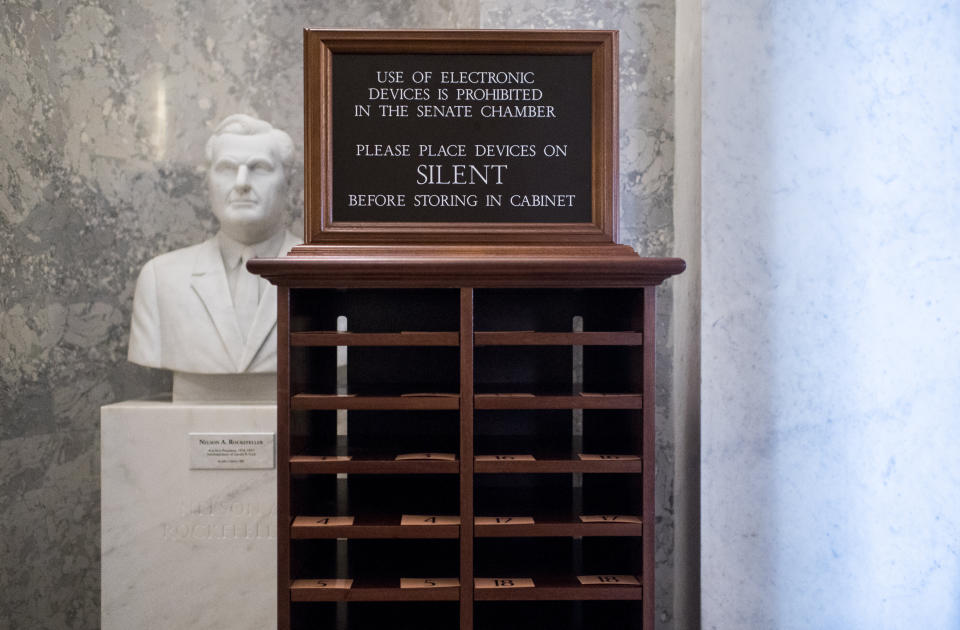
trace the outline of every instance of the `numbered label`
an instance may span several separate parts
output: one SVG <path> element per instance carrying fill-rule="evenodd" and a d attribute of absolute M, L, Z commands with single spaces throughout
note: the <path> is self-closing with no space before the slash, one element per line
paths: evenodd
<path fill-rule="evenodd" d="M 604 585 L 609 586 L 613 585 L 630 586 L 640 586 L 640 581 L 635 575 L 589 575 L 587 576 L 578 576 L 578 581 L 583 585 Z"/>
<path fill-rule="evenodd" d="M 460 584 L 458 578 L 401 578 L 400 583 L 401 589 L 443 588 L 446 587 L 459 587 Z"/>
<path fill-rule="evenodd" d="M 535 522 L 533 517 L 523 516 L 480 516 L 475 518 L 475 524 L 480 525 L 503 525 L 510 524 L 514 525 L 527 524 L 534 524 Z"/>
<path fill-rule="evenodd" d="M 395 459 L 397 461 L 456 461 L 456 456 L 452 453 L 443 453 L 425 452 L 423 453 L 410 453 L 397 455 Z"/>
<path fill-rule="evenodd" d="M 528 454 L 518 454 L 514 455 L 510 454 L 504 455 L 477 455 L 475 460 L 479 462 L 504 461 L 536 461 L 535 456 Z"/>
<path fill-rule="evenodd" d="M 353 579 L 312 579 L 308 580 L 296 580 L 293 585 L 293 589 L 301 589 L 305 588 L 312 589 L 339 589 L 343 590 L 350 589 L 353 583 Z"/>
<path fill-rule="evenodd" d="M 639 461 L 642 457 L 635 455 L 609 454 L 582 454 L 582 453 L 577 456 L 582 461 Z"/>
<path fill-rule="evenodd" d="M 307 525 L 324 527 L 325 526 L 350 526 L 354 524 L 355 516 L 323 516 L 321 517 L 307 517 L 306 520 Z"/>
<path fill-rule="evenodd" d="M 480 589 L 503 588 L 531 588 L 535 586 L 532 578 L 475 578 L 475 588 Z"/>
<path fill-rule="evenodd" d="M 408 515 L 404 514 L 401 518 L 401 525 L 425 525 L 429 526 L 438 525 L 460 525 L 460 516 L 436 515 Z"/>
<path fill-rule="evenodd" d="M 626 523 L 639 524 L 643 522 L 639 517 L 630 515 L 580 515 L 580 520 L 585 523 Z"/>

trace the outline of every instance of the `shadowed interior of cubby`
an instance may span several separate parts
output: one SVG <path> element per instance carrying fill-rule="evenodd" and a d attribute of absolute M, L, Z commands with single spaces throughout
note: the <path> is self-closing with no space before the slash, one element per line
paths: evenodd
<path fill-rule="evenodd" d="M 640 412 L 633 410 L 584 410 L 582 417 L 582 452 L 600 454 L 640 455 L 638 448 L 640 444 L 640 438 L 637 434 L 640 428 L 641 416 Z"/>
<path fill-rule="evenodd" d="M 457 394 L 459 390 L 459 353 L 457 347 L 350 347 L 347 351 L 347 386 L 349 394 L 360 395 L 378 395 L 382 396 L 441 393 Z"/>
<path fill-rule="evenodd" d="M 340 549 L 338 558 L 337 540 L 296 540 L 292 543 L 297 554 L 306 560 L 294 567 L 297 571 L 293 575 L 294 579 L 330 579 L 341 577 L 354 579 L 358 585 L 388 585 L 399 586 L 399 578 L 457 578 L 459 574 L 457 539 L 351 539 L 346 541 L 346 554 Z M 321 566 L 327 569 L 325 574 L 317 576 L 317 569 Z M 325 561 L 329 564 L 318 564 L 317 561 Z"/>
<path fill-rule="evenodd" d="M 348 323 L 347 331 L 356 333 L 369 332 L 459 331 L 459 291 L 454 289 L 394 289 L 387 291 L 368 289 L 339 290 L 335 289 L 299 289 L 291 293 L 290 318 L 290 332 L 321 331 L 337 331 L 337 317 L 345 317 Z"/>
<path fill-rule="evenodd" d="M 579 479 L 568 473 L 548 474 L 485 474 L 476 476 L 475 487 L 475 513 L 481 516 L 515 516 L 576 518 L 581 514 L 624 514 L 639 515 L 637 502 L 631 495 L 639 481 L 640 474 L 582 474 L 582 493 L 579 487 Z"/>
<path fill-rule="evenodd" d="M 555 630 L 576 630 L 586 628 L 598 630 L 627 630 L 640 627 L 628 621 L 638 619 L 641 603 L 630 601 L 501 601 L 484 601 L 475 604 L 474 627 L 478 629 L 517 630 L 532 630 L 541 628 Z M 585 626 L 584 620 L 590 620 Z"/>
<path fill-rule="evenodd" d="M 348 604 L 327 602 L 293 603 L 294 610 L 292 630 L 323 630 L 337 628 L 341 630 L 369 630 L 373 628 L 389 628 L 393 630 L 448 630 L 458 626 L 458 602 L 353 602 Z"/>
<path fill-rule="evenodd" d="M 573 445 L 573 433 L 571 428 L 572 414 L 571 410 L 484 410 L 475 412 L 474 442 L 476 454 L 529 454 L 543 458 L 552 456 L 567 458 L 571 457 Z"/>
<path fill-rule="evenodd" d="M 379 410 L 375 411 L 352 410 L 348 412 L 349 451 L 356 456 L 375 455 L 390 459 L 399 454 L 421 452 L 436 452 L 453 454 L 459 458 L 459 417 L 457 411 L 430 410 L 406 411 Z"/>
<path fill-rule="evenodd" d="M 373 518 L 395 520 L 397 525 L 402 514 L 459 515 L 459 494 L 458 477 L 454 474 L 417 474 L 413 475 L 393 474 L 343 474 L 339 479 L 332 475 L 291 475 L 291 489 L 295 492 L 292 507 L 294 513 L 309 516 L 354 516 L 368 519 Z"/>
<path fill-rule="evenodd" d="M 558 395 L 572 395 L 572 349 L 568 346 L 552 346 L 538 347 L 516 346 L 484 346 L 475 348 L 475 389 L 478 394 L 495 393 L 520 393 Z"/>
<path fill-rule="evenodd" d="M 457 411 L 431 410 L 402 411 L 392 410 L 351 410 L 340 415 L 346 420 L 346 435 L 337 435 L 337 412 L 333 410 L 318 411 L 314 410 L 291 413 L 291 441 L 293 452 L 298 455 L 319 456 L 348 456 L 359 459 L 393 460 L 397 455 L 428 452 L 453 454 L 459 459 L 459 419 Z"/>
<path fill-rule="evenodd" d="M 526 538 L 479 538 L 475 540 L 475 572 L 478 577 L 529 578 L 545 580 L 544 584 L 560 579 L 573 582 L 577 575 L 617 574 L 626 575 L 640 575 L 641 567 L 639 560 L 640 538 L 622 537 L 586 537 L 580 538 L 560 537 Z"/>
<path fill-rule="evenodd" d="M 459 391 L 459 355 L 457 347 L 412 347 L 408 346 L 382 347 L 350 346 L 340 356 L 340 366 L 346 368 L 346 375 L 340 374 L 339 382 L 346 384 L 346 392 L 338 392 L 338 355 L 336 347 L 295 347 L 291 351 L 294 364 L 303 367 L 292 374 L 292 394 L 325 394 L 346 393 L 359 396 L 370 395 L 391 396 L 444 393 L 456 395 Z"/>
<path fill-rule="evenodd" d="M 635 301 L 640 299 L 640 292 L 630 289 L 476 289 L 475 294 L 475 330 L 480 331 L 508 331 L 571 332 L 571 322 L 575 316 L 583 317 L 583 331 L 628 331 L 633 329 L 631 314 L 635 308 Z"/>

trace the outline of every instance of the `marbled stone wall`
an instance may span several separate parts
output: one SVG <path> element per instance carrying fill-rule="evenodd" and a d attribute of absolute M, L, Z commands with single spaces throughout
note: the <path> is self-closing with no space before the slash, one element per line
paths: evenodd
<path fill-rule="evenodd" d="M 673 92 L 674 0 L 581 2 L 577 0 L 455 0 L 314 2 L 291 0 L 190 3 L 80 0 L 76 2 L 6 0 L 0 9 L 0 491 L 0 626 L 12 628 L 97 628 L 99 620 L 99 564 L 98 410 L 101 405 L 170 389 L 169 376 L 125 362 L 129 315 L 136 274 L 143 263 L 156 254 L 199 241 L 216 229 L 206 205 L 200 158 L 211 127 L 229 113 L 246 112 L 264 117 L 299 139 L 302 135 L 301 27 L 612 28 L 621 30 L 621 161 L 622 239 L 646 255 L 672 255 Z M 658 597 L 660 628 L 672 628 L 672 429 L 668 421 L 671 356 L 668 338 L 671 292 L 661 289 L 659 426 Z"/>
<path fill-rule="evenodd" d="M 801 629 L 960 628 L 960 422 L 960 126 L 960 7 L 954 1 L 900 0 L 880 2 L 732 0 L 703 0 L 702 197 L 702 616 L 704 629 L 755 628 Z"/>

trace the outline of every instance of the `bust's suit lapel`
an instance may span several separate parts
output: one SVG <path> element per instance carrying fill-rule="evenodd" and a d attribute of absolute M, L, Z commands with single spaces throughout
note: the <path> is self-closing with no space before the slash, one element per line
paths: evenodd
<path fill-rule="evenodd" d="M 239 369 L 244 372 L 248 369 L 263 345 L 269 339 L 271 332 L 276 328 L 276 314 L 277 288 L 262 277 L 258 279 L 261 287 L 261 296 L 253 324 L 250 331 L 244 351 L 239 363 Z M 299 239 L 288 232 L 285 236 L 285 240 L 278 255 L 283 256 L 294 246 L 300 243 Z"/>
<path fill-rule="evenodd" d="M 216 239 L 211 237 L 200 246 L 191 276 L 191 286 L 203 303 L 237 371 L 243 371 L 244 367 L 241 363 L 244 347 L 242 335 L 235 314 L 224 267 Z"/>

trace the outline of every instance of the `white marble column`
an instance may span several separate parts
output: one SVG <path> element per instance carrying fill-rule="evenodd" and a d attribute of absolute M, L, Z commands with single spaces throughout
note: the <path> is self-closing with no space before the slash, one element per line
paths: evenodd
<path fill-rule="evenodd" d="M 702 219 L 702 595 L 704 628 L 960 628 L 960 95 L 960 7 L 957 3 L 897 0 L 882 2 L 712 0 L 703 2 Z"/>

